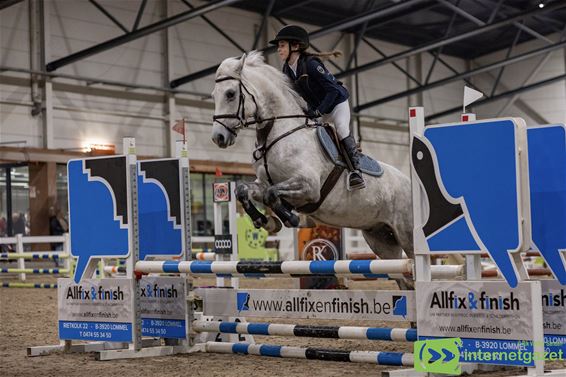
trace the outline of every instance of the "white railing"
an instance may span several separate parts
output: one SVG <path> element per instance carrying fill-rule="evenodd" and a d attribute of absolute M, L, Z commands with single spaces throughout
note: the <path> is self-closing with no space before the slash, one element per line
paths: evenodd
<path fill-rule="evenodd" d="M 17 270 L 22 271 L 26 269 L 26 260 L 46 260 L 41 256 L 49 256 L 48 259 L 59 260 L 63 261 L 62 270 L 71 271 L 70 242 L 69 233 L 59 236 L 25 236 L 18 234 L 13 237 L 4 237 L 0 238 L 0 245 L 14 245 L 15 253 L 0 252 L 0 259 L 17 260 Z M 63 250 L 57 251 L 58 250 L 37 251 L 26 253 L 24 245 L 29 244 L 43 244 L 45 243 L 49 244 L 54 243 L 63 243 Z M 26 272 L 18 272 L 19 280 L 26 281 Z"/>

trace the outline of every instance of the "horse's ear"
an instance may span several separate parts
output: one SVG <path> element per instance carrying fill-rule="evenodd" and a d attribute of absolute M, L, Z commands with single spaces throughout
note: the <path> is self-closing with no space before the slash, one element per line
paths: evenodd
<path fill-rule="evenodd" d="M 244 66 L 247 55 L 248 54 L 244 53 L 243 54 L 241 58 L 237 67 L 236 68 L 236 72 L 239 76 L 240 75 Z"/>

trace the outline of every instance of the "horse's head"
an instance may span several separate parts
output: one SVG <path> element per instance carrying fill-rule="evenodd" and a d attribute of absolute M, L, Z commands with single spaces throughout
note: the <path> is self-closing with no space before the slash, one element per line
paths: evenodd
<path fill-rule="evenodd" d="M 240 129 L 246 127 L 248 118 L 255 116 L 257 109 L 257 104 L 255 98 L 244 84 L 241 76 L 246 60 L 246 53 L 240 59 L 234 58 L 229 58 L 224 60 L 219 67 L 216 74 L 216 83 L 212 94 L 215 102 L 215 112 L 213 119 L 212 141 L 221 148 L 225 148 L 234 144 L 235 140 Z"/>

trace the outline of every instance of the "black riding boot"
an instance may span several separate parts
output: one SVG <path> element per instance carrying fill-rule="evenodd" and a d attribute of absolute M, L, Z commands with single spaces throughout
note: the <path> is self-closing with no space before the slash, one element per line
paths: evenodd
<path fill-rule="evenodd" d="M 353 168 L 350 172 L 348 176 L 349 188 L 353 190 L 365 188 L 366 185 L 360 170 L 360 157 L 355 139 L 351 135 L 341 140 L 341 142 L 343 147 L 347 154 Z"/>

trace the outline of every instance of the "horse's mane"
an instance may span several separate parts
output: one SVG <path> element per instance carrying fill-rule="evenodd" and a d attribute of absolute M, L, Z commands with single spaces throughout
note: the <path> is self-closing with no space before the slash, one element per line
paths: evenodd
<path fill-rule="evenodd" d="M 268 78 L 269 82 L 275 87 L 285 92 L 288 92 L 289 96 L 295 100 L 301 108 L 306 108 L 305 103 L 301 96 L 294 90 L 291 82 L 285 74 L 279 70 L 266 63 L 262 52 L 254 50 L 248 53 L 245 58 L 244 65 L 240 72 L 236 72 L 242 58 L 228 58 L 223 61 L 219 67 L 216 74 L 216 78 L 226 76 L 234 76 L 242 80 L 245 85 L 253 88 L 258 85 L 251 79 L 251 75 L 255 76 L 257 75 L 264 78 Z"/>

